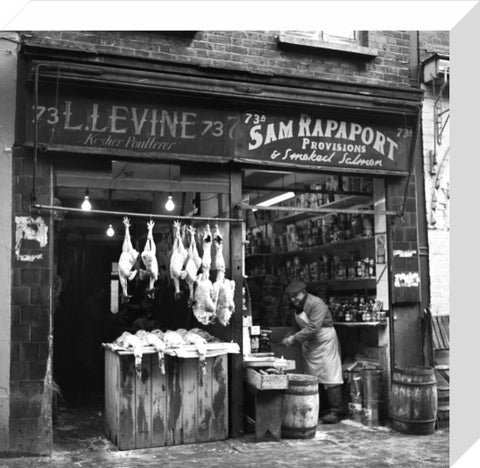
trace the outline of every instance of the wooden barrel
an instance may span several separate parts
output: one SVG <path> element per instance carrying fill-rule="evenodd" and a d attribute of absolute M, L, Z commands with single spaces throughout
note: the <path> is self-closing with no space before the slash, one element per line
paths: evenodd
<path fill-rule="evenodd" d="M 423 435 L 432 434 L 435 430 L 435 425 L 437 417 L 437 389 L 435 376 L 433 368 L 427 367 L 419 367 L 401 368 L 395 367 L 393 371 L 391 395 L 391 414 L 393 421 L 393 428 L 400 432 L 411 434 Z"/>
<path fill-rule="evenodd" d="M 444 385 L 439 385 L 437 381 L 437 390 L 438 396 L 437 401 L 438 407 L 437 412 L 438 428 L 443 428 L 448 427 L 449 423 L 449 387 Z"/>
<path fill-rule="evenodd" d="M 282 404 L 282 423 L 281 432 L 283 438 L 292 438 L 307 439 L 315 436 L 318 421 L 319 405 L 318 380 L 315 376 L 300 374 L 288 374 L 289 381 L 288 386 L 284 393 Z"/>

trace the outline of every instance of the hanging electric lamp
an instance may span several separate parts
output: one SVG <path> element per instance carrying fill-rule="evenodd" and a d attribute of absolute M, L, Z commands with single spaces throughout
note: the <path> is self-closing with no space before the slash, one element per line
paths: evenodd
<path fill-rule="evenodd" d="M 172 195 L 173 194 L 169 193 L 167 201 L 165 205 L 165 209 L 168 211 L 173 211 L 175 208 L 175 204 L 173 200 Z"/>
<path fill-rule="evenodd" d="M 115 235 L 115 231 L 112 225 L 113 224 L 109 224 L 109 225 L 106 231 L 106 235 L 109 237 L 113 237 Z"/>
<path fill-rule="evenodd" d="M 85 211 L 90 211 L 92 207 L 89 198 L 89 191 L 90 190 L 86 189 L 85 194 L 85 196 L 81 206 L 81 209 Z"/>

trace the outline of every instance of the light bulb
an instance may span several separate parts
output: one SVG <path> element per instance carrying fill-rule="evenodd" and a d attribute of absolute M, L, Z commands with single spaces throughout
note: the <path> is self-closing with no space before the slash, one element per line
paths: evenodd
<path fill-rule="evenodd" d="M 92 207 L 90 202 L 89 200 L 89 196 L 87 195 L 86 194 L 83 202 L 81 206 L 82 210 L 86 211 L 90 211 Z"/>
<path fill-rule="evenodd" d="M 113 237 L 115 235 L 115 231 L 112 225 L 113 224 L 109 224 L 108 228 L 106 232 L 106 235 L 109 237 Z"/>
<path fill-rule="evenodd" d="M 168 211 L 173 211 L 175 207 L 175 205 L 172 198 L 172 195 L 169 195 L 167 201 L 165 205 L 165 209 Z"/>

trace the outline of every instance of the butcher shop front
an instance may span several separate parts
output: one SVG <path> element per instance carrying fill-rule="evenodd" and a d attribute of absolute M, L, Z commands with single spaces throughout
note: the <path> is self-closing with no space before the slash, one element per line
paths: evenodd
<path fill-rule="evenodd" d="M 285 286 L 295 279 L 305 283 L 309 292 L 323 298 L 329 305 L 341 347 L 346 405 L 351 400 L 350 382 L 363 368 L 377 371 L 383 417 L 388 416 L 394 343 L 398 343 L 396 362 L 421 352 L 418 337 L 401 337 L 391 328 L 394 314 L 402 310 L 413 318 L 419 306 L 422 270 L 418 255 L 404 235 L 399 245 L 400 229 L 416 230 L 412 207 L 405 200 L 417 204 L 410 176 L 415 163 L 418 94 L 408 91 L 370 88 L 370 96 L 353 86 L 336 94 L 310 89 L 298 79 L 282 86 L 243 76 L 196 75 L 190 70 L 160 70 L 149 72 L 95 64 L 81 66 L 51 57 L 39 60 L 34 54 L 27 59 L 28 78 L 25 83 L 25 144 L 15 151 L 18 160 L 30 161 L 15 170 L 26 182 L 23 195 L 31 201 L 17 210 L 15 221 L 47 232 L 49 240 L 42 244 L 18 241 L 14 266 L 20 270 L 40 265 L 47 270 L 44 308 L 49 310 L 48 328 L 54 339 L 47 351 L 51 364 L 54 425 L 56 395 L 73 405 L 102 404 L 107 436 L 120 450 L 225 439 L 252 429 L 261 437 L 262 416 L 272 416 L 268 432 L 281 437 L 281 396 L 286 387 L 286 373 L 303 373 L 299 349 L 283 347 L 281 343 L 291 324 L 292 310 L 285 298 Z"/>

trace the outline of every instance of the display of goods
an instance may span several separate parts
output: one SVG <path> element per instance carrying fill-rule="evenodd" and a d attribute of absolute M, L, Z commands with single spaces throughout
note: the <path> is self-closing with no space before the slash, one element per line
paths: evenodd
<path fill-rule="evenodd" d="M 228 326 L 231 316 L 235 310 L 234 299 L 235 282 L 225 277 L 226 266 L 223 251 L 223 236 L 217 223 L 212 231 L 208 223 L 204 228 L 202 233 L 202 256 L 199 255 L 196 243 L 196 229 L 191 226 L 181 226 L 180 222 L 174 221 L 173 228 L 174 244 L 170 264 L 170 273 L 175 285 L 175 299 L 180 297 L 180 281 L 185 281 L 189 290 L 189 297 L 188 304 L 191 308 L 196 319 L 203 325 L 211 324 L 217 321 L 224 326 Z M 215 280 L 211 282 L 210 275 L 211 270 L 216 272 Z M 183 237 L 187 240 L 188 249 L 185 246 Z"/>
<path fill-rule="evenodd" d="M 334 321 L 339 322 L 371 322 L 384 321 L 386 318 L 386 313 L 382 311 L 383 303 L 375 298 L 368 298 L 354 294 L 352 297 L 337 297 L 333 296 L 329 298 L 328 304 L 330 312 Z"/>

